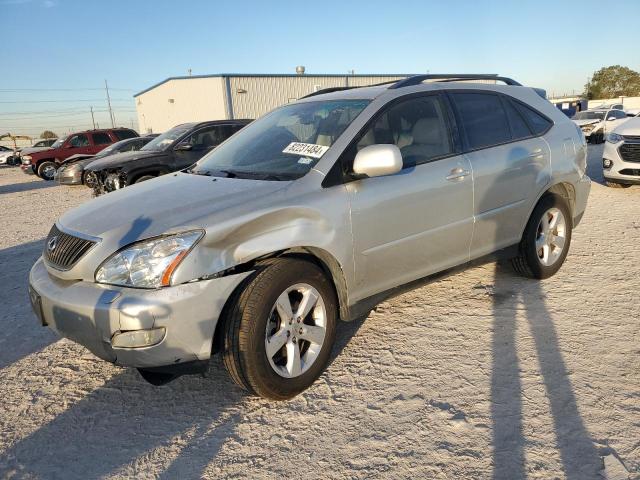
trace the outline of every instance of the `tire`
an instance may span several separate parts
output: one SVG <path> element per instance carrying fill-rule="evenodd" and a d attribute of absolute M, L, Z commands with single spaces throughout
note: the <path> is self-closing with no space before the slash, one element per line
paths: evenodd
<path fill-rule="evenodd" d="M 319 376 L 327 366 L 335 337 L 335 326 L 337 318 L 337 300 L 333 286 L 321 269 L 313 263 L 294 258 L 279 258 L 267 262 L 237 290 L 224 316 L 223 335 L 223 362 L 231 377 L 238 385 L 252 393 L 275 400 L 289 399 L 308 388 Z M 308 292 L 315 292 L 320 296 L 307 315 L 301 319 L 294 314 L 304 298 L 314 298 Z M 311 327 L 318 334 L 324 327 L 324 336 L 317 344 L 307 340 Z M 280 314 L 286 310 L 275 306 L 277 301 L 294 312 L 292 316 Z M 268 356 L 267 344 L 273 345 L 272 356 Z M 288 359 L 302 359 L 297 363 Z"/>
<path fill-rule="evenodd" d="M 553 194 L 545 194 L 533 211 L 525 229 L 519 248 L 519 255 L 512 259 L 512 266 L 517 273 L 526 277 L 538 279 L 548 278 L 555 274 L 563 264 L 570 247 L 573 224 L 573 220 L 567 203 L 563 197 Z M 545 225 L 543 219 L 546 214 L 547 218 L 546 225 L 552 224 L 548 233 L 544 233 Z M 561 216 L 555 216 L 559 212 Z M 562 245 L 561 249 L 557 246 Z"/>
<path fill-rule="evenodd" d="M 137 179 L 134 183 L 135 184 L 143 182 L 157 177 L 153 176 L 154 175 L 146 175 Z"/>
<path fill-rule="evenodd" d="M 55 172 L 57 170 L 57 166 L 55 162 L 49 161 L 44 161 L 38 165 L 37 170 L 37 175 L 41 178 L 47 181 L 53 181 Z"/>
<path fill-rule="evenodd" d="M 624 184 L 611 181 L 607 180 L 605 180 L 605 183 L 607 187 L 614 188 L 628 188 L 632 186 L 629 184 Z"/>

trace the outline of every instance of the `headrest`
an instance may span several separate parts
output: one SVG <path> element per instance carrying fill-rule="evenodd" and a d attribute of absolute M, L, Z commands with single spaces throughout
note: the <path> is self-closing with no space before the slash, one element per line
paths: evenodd
<path fill-rule="evenodd" d="M 440 119 L 434 117 L 430 118 L 423 118 L 417 121 L 412 130 L 413 142 L 415 144 L 438 144 L 442 142 L 442 127 Z"/>

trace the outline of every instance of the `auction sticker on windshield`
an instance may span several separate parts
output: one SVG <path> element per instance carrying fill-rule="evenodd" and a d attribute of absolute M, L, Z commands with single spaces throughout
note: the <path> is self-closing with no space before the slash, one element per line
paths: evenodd
<path fill-rule="evenodd" d="M 311 157 L 317 159 L 321 158 L 324 154 L 329 148 L 328 146 L 295 142 L 291 142 L 283 151 L 284 153 L 302 156 Z"/>

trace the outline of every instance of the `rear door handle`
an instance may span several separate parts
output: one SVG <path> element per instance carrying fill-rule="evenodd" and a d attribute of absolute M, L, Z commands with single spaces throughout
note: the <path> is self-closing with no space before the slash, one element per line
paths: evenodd
<path fill-rule="evenodd" d="M 462 168 L 459 167 L 457 168 L 452 169 L 449 175 L 444 178 L 449 181 L 461 181 L 465 177 L 470 175 L 470 171 L 466 170 Z"/>

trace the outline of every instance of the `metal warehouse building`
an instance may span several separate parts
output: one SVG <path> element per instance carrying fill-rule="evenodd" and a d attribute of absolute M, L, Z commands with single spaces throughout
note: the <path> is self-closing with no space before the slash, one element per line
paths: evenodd
<path fill-rule="evenodd" d="M 289 103 L 317 90 L 332 87 L 364 86 L 401 79 L 410 76 L 405 74 L 357 75 L 313 74 L 223 74 L 171 77 L 134 95 L 140 131 L 146 133 L 163 132 L 180 123 L 205 120 L 255 118 L 283 104 Z M 298 70 L 303 73 L 303 67 Z"/>

